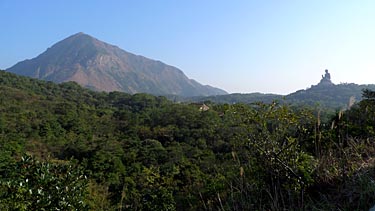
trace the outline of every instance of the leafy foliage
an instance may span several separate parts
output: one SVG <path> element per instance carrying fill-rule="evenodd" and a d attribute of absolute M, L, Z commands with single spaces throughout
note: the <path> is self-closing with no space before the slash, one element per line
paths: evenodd
<path fill-rule="evenodd" d="M 80 170 L 71 164 L 59 164 L 35 161 L 35 159 L 29 156 L 23 156 L 21 160 L 14 165 L 9 171 L 5 173 L 5 178 L 2 178 L 1 183 L 0 206 L 1 210 L 68 210 L 75 211 L 88 210 L 84 201 L 85 199 L 86 179 Z"/>
<path fill-rule="evenodd" d="M 320 107 L 312 108 L 291 106 L 275 102 L 250 104 L 207 104 L 209 110 L 203 111 L 200 104 L 173 103 L 165 98 L 142 94 L 131 95 L 119 92 L 103 93 L 89 91 L 71 82 L 58 85 L 0 72 L 0 172 L 3 176 L 0 196 L 1 208 L 5 210 L 43 209 L 37 202 L 43 202 L 46 210 L 54 209 L 52 204 L 63 210 L 85 209 L 98 210 L 286 210 L 317 209 L 364 210 L 373 205 L 375 187 L 371 185 L 375 181 L 373 160 L 375 155 L 374 136 L 374 102 L 369 98 L 331 115 Z M 37 195 L 40 187 L 46 195 Z M 24 153 L 33 155 L 22 160 Z M 70 203 L 72 207 L 63 207 L 65 202 Z"/>

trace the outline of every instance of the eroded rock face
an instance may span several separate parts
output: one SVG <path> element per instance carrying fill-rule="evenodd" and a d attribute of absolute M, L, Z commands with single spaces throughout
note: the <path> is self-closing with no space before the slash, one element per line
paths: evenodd
<path fill-rule="evenodd" d="M 69 81 L 74 81 L 85 87 L 100 91 L 121 91 L 133 94 L 143 92 L 158 95 L 204 96 L 213 95 L 228 94 L 223 90 L 209 86 L 205 86 L 189 78 L 180 70 L 172 66 L 153 60 L 127 52 L 115 46 L 106 43 L 83 33 L 78 33 L 67 38 L 55 44 L 37 57 L 33 59 L 20 62 L 6 70 L 14 73 L 44 80 L 53 81 L 59 83 Z"/>

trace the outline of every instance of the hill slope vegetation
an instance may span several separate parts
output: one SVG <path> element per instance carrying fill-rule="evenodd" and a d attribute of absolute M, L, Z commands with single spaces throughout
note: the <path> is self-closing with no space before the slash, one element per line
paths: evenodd
<path fill-rule="evenodd" d="M 0 193 L 0 210 L 51 210 L 55 209 L 70 210 L 304 210 L 367 210 L 375 201 L 375 170 L 374 165 L 375 151 L 374 140 L 375 112 L 374 93 L 368 89 L 364 94 L 364 100 L 345 111 L 323 118 L 323 112 L 302 107 L 293 108 L 278 103 L 262 104 L 208 104 L 204 112 L 198 104 L 175 104 L 165 98 L 142 94 L 132 95 L 118 92 L 102 93 L 84 89 L 74 82 L 56 84 L 15 75 L 0 71 Z M 48 197 L 49 193 L 57 197 Z"/>

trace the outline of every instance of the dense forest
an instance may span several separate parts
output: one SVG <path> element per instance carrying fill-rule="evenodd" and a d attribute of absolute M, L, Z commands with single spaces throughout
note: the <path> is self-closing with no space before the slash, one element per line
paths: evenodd
<path fill-rule="evenodd" d="M 226 104 L 207 103 L 203 108 L 201 104 L 175 103 L 166 99 L 145 94 L 107 93 L 90 91 L 73 82 L 58 84 L 23 77 L 0 71 L 0 182 L 0 210 L 367 210 L 375 204 L 375 170 L 374 166 L 375 146 L 375 92 L 363 89 L 363 101 L 349 104 L 347 109 L 329 113 L 321 107 L 316 108 L 276 103 Z"/>

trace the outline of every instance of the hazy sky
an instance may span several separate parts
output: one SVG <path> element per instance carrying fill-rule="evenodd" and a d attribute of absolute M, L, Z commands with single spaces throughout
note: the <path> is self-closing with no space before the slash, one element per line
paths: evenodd
<path fill-rule="evenodd" d="M 161 61 L 181 69 L 189 78 L 233 92 L 247 93 L 252 92 L 279 93 L 283 94 L 306 88 L 319 82 L 325 69 L 329 69 L 333 83 L 348 82 L 364 84 L 375 83 L 375 0 L 194 0 L 54 0 L 0 0 L 0 69 L 5 69 L 24 59 L 34 58 L 56 42 L 78 32 L 83 32 L 108 43 L 116 45 L 127 51 Z"/>

